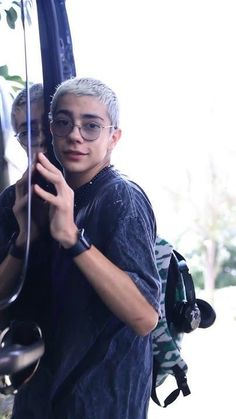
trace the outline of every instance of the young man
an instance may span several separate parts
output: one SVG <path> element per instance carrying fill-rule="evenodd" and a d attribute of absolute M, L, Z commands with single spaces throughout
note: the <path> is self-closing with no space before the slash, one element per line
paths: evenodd
<path fill-rule="evenodd" d="M 46 139 L 44 127 L 44 95 L 43 88 L 42 84 L 38 83 L 33 85 L 29 88 L 30 100 L 30 115 L 31 137 L 31 147 L 33 155 L 39 151 L 46 152 Z M 12 107 L 11 116 L 11 120 L 12 126 L 15 132 L 16 137 L 23 148 L 28 154 L 27 145 L 28 147 L 27 114 L 27 92 L 26 88 L 19 92 L 19 93 L 14 100 Z"/>
<path fill-rule="evenodd" d="M 44 96 L 42 84 L 37 83 L 31 86 L 29 90 L 30 100 L 30 116 L 31 138 L 31 153 L 32 161 L 39 151 L 46 153 L 46 139 L 43 127 L 44 123 Z M 14 185 L 12 185 L 4 190 L 0 196 L 0 249 L 3 249 L 3 256 L 4 254 L 4 249 L 10 245 L 6 242 L 13 230 L 17 233 L 19 225 L 14 215 L 14 203 L 19 190 L 23 184 L 24 191 L 26 190 L 25 183 L 26 183 L 27 173 L 25 173 L 22 178 Z M 15 135 L 23 149 L 24 149 L 28 155 L 28 134 L 27 127 L 28 123 L 27 118 L 27 91 L 26 88 L 18 93 L 12 104 L 11 117 L 12 126 L 15 132 Z M 5 293 L 4 290 L 4 278 L 0 283 L 0 298 L 9 298 L 14 290 L 14 277 L 13 279 L 13 286 L 11 287 L 9 282 Z M 1 264 L 0 268 L 0 272 L 4 272 L 5 264 Z M 2 252 L 0 255 L 0 260 L 2 257 Z M 34 227 L 32 232 L 34 234 Z"/>
<path fill-rule="evenodd" d="M 48 318 L 48 327 L 45 333 L 46 353 L 35 376 L 19 393 L 16 399 L 13 418 L 32 417 L 36 418 L 75 419 L 146 419 L 152 380 L 152 345 L 151 332 L 156 326 L 159 316 L 160 283 L 154 256 L 154 242 L 156 235 L 155 219 L 150 203 L 141 188 L 120 174 L 111 164 L 111 154 L 120 138 L 118 101 L 115 92 L 98 80 L 75 78 L 64 82 L 57 88 L 52 101 L 50 113 L 54 152 L 64 171 L 64 176 L 42 153 L 38 154 L 35 170 L 54 186 L 56 195 L 46 191 L 36 183 L 33 187 L 33 192 L 49 208 L 47 225 L 50 232 L 47 242 L 38 254 L 38 263 L 43 257 L 50 268 L 51 312 Z M 21 252 L 25 244 L 26 226 L 26 198 L 23 186 L 19 187 L 13 209 L 18 231 L 12 249 L 3 258 L 2 265 L 8 258 L 8 263 L 3 280 L 5 286 L 20 274 Z M 36 220 L 32 244 L 36 249 L 41 243 L 41 233 Z M 34 288 L 34 277 L 28 279 Z M 23 307 L 29 304 L 25 297 Z M 41 406 L 44 398 L 44 416 Z M 35 400 L 29 401 L 33 394 Z"/>
<path fill-rule="evenodd" d="M 6 306 L 9 301 L 16 298 L 22 285 L 22 276 L 18 274 L 22 269 L 22 261 L 17 260 L 5 255 L 11 251 L 10 250 L 12 238 L 19 233 L 19 222 L 14 215 L 16 198 L 19 193 L 19 188 L 24 187 L 25 192 L 27 188 L 25 185 L 27 176 L 26 172 L 23 177 L 17 183 L 6 188 L 0 195 L 0 298 L 1 306 Z M 37 255 L 34 259 L 34 267 L 31 273 L 31 262 L 28 268 L 29 273 L 27 276 L 23 290 L 15 302 L 3 310 L 1 310 L 0 323 L 0 329 L 2 330 L 9 325 L 9 321 L 14 320 L 27 320 L 35 319 L 42 327 L 45 323 L 45 303 L 46 301 L 45 296 L 48 291 L 45 286 L 47 279 L 47 269 L 45 263 L 43 269 L 40 265 L 36 266 L 37 260 Z M 45 153 L 47 149 L 46 144 L 46 136 L 43 128 L 44 124 L 44 94 L 42 84 L 33 84 L 29 90 L 30 101 L 31 153 L 32 161 L 39 151 Z M 27 92 L 26 88 L 19 92 L 12 104 L 11 115 L 11 122 L 17 138 L 20 144 L 28 155 L 27 106 Z M 44 207 L 38 198 L 37 206 L 35 197 L 32 201 L 32 240 L 34 236 L 34 218 L 37 217 L 37 225 L 41 226 L 42 238 L 46 230 L 44 218 L 47 214 Z M 28 278 L 33 277 L 34 281 L 34 286 L 28 283 Z M 31 253 L 36 251 L 31 245 Z M 23 249 L 21 254 L 25 254 L 25 249 Z M 27 305 L 23 302 L 26 297 Z"/>

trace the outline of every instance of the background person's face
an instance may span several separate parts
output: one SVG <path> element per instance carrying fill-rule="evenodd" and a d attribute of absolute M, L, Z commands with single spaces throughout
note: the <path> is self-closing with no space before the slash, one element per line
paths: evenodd
<path fill-rule="evenodd" d="M 46 140 L 44 128 L 44 107 L 43 100 L 40 100 L 39 102 L 31 104 L 30 112 L 31 112 L 30 118 L 31 124 L 31 141 L 32 157 L 39 151 L 46 153 Z M 20 134 L 19 141 L 21 145 L 28 154 L 28 142 L 27 119 L 26 106 L 22 106 L 17 110 L 16 115 L 16 120 L 17 134 Z"/>

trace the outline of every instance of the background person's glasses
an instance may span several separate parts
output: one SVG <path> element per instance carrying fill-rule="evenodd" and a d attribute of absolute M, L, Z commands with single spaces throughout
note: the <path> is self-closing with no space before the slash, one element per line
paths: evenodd
<path fill-rule="evenodd" d="M 19 142 L 22 146 L 27 147 L 28 145 L 28 130 L 24 130 L 15 134 L 15 136 Z M 32 126 L 30 133 L 31 131 L 31 140 L 32 146 L 38 145 L 37 144 L 42 132 L 43 131 L 38 128 L 33 128 Z"/>
<path fill-rule="evenodd" d="M 84 140 L 89 141 L 94 141 L 98 139 L 101 133 L 102 129 L 109 128 L 116 128 L 112 125 L 109 125 L 105 126 L 100 124 L 97 122 L 82 122 L 81 125 L 77 125 L 73 123 L 73 121 L 67 119 L 59 118 L 52 121 L 51 124 L 52 133 L 56 136 L 61 137 L 67 136 L 73 131 L 74 127 L 78 128 L 81 136 Z"/>

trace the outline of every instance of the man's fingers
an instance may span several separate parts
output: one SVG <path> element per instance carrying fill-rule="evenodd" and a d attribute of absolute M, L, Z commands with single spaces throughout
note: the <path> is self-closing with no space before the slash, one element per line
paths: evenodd
<path fill-rule="evenodd" d="M 33 190 L 37 195 L 38 196 L 44 201 L 45 201 L 50 204 L 55 205 L 56 205 L 57 201 L 57 196 L 56 196 L 53 194 L 46 191 L 37 184 L 33 185 Z"/>
<path fill-rule="evenodd" d="M 64 178 L 61 171 L 57 168 L 46 158 L 44 154 L 40 153 L 39 153 L 38 157 L 38 161 L 36 165 L 37 170 L 48 182 L 53 183 L 57 190 L 57 185 L 59 186 L 61 182 L 64 182 Z"/>
<path fill-rule="evenodd" d="M 40 152 L 39 154 L 38 152 L 38 162 L 42 164 L 41 165 L 50 171 L 55 172 L 53 173 L 61 172 L 55 167 L 57 166 L 54 166 L 44 154 Z"/>

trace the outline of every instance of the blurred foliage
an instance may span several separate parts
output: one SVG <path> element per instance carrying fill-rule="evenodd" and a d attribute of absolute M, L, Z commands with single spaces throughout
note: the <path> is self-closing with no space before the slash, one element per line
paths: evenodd
<path fill-rule="evenodd" d="M 236 286 L 236 246 L 230 245 L 228 246 L 226 245 L 224 252 L 225 255 L 221 264 L 218 272 L 215 279 L 215 288 L 222 288 L 228 286 Z M 190 270 L 193 277 L 194 283 L 197 288 L 204 289 L 204 273 L 203 269 L 199 269 L 202 267 L 202 263 L 200 262 L 201 258 L 201 253 L 200 249 L 196 249 L 196 250 L 190 253 L 185 255 L 186 259 L 191 262 L 188 265 L 192 265 Z"/>
<path fill-rule="evenodd" d="M 216 288 L 221 288 L 226 286 L 235 285 L 236 285 L 236 246 L 227 246 L 226 249 L 227 253 L 228 253 L 225 259 L 222 264 L 221 269 L 219 273 L 216 278 Z"/>
<path fill-rule="evenodd" d="M 8 25 L 10 29 L 15 29 L 17 18 L 18 20 L 19 13 L 21 13 L 21 1 L 0 0 L 0 21 L 5 19 L 7 24 Z M 30 9 L 32 6 L 32 0 L 25 0 L 24 3 L 24 15 L 29 24 L 31 23 L 30 13 Z"/>
<path fill-rule="evenodd" d="M 231 170 L 233 166 L 225 165 L 224 172 L 220 165 L 215 163 L 210 157 L 206 169 L 204 183 L 199 183 L 199 176 L 194 177 L 193 173 L 189 171 L 186 174 L 182 189 L 168 190 L 170 200 L 173 204 L 175 213 L 180 215 L 183 219 L 183 212 L 185 215 L 185 225 L 179 233 L 178 239 L 175 243 L 175 247 L 181 251 L 185 256 L 187 260 L 196 285 L 201 288 L 211 290 L 222 287 L 236 284 L 236 198 Z"/>
<path fill-rule="evenodd" d="M 24 80 L 18 75 L 10 75 L 8 71 L 8 66 L 6 65 L 2 66 L 0 66 L 0 76 L 1 76 L 10 83 L 11 87 L 12 88 L 15 93 L 23 88 L 24 88 L 25 84 Z"/>
<path fill-rule="evenodd" d="M 9 28 L 13 31 L 16 27 L 16 22 L 20 16 L 22 19 L 21 1 L 0 0 L 0 23 L 6 22 Z M 0 76 L 4 77 L 9 83 L 11 88 L 15 93 L 23 88 L 25 84 L 23 79 L 18 75 L 10 75 L 7 64 L 0 67 Z M 24 21 L 26 20 L 31 25 L 31 18 L 30 11 L 33 4 L 33 0 L 24 0 Z"/>
<path fill-rule="evenodd" d="M 19 1 L 11 1 L 13 2 L 6 1 L 2 0 L 4 1 L 0 1 L 0 21 L 5 18 L 8 25 L 10 29 L 15 29 L 16 21 L 18 17 L 18 11 L 20 10 L 20 6 L 21 2 Z"/>

